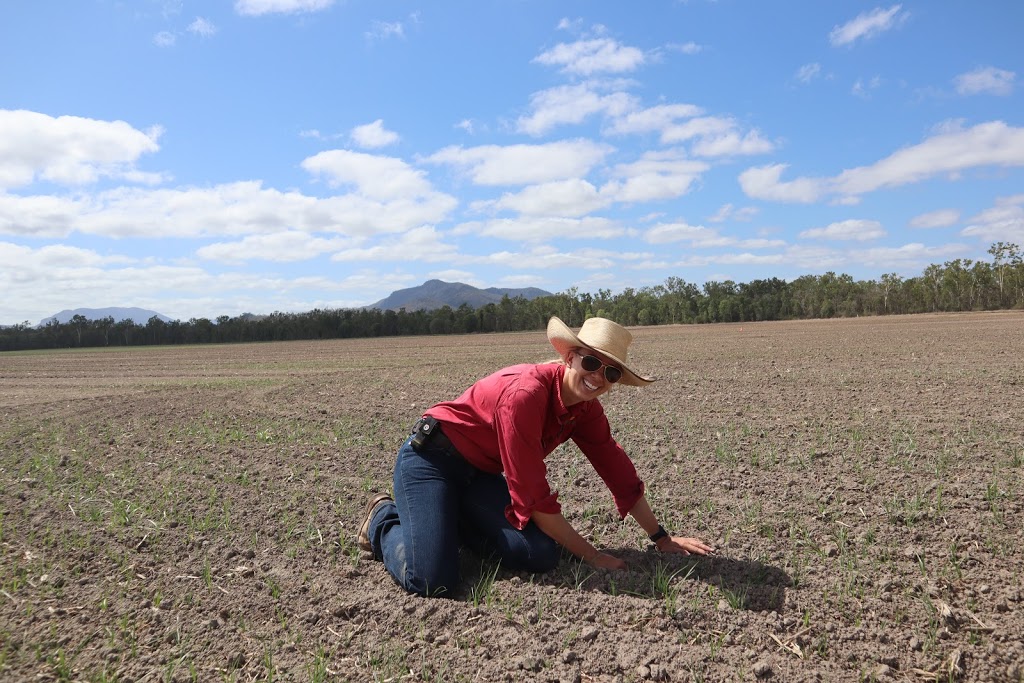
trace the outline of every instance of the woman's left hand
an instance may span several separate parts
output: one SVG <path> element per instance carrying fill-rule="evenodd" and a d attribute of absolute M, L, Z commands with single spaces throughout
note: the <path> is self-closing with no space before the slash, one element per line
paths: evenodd
<path fill-rule="evenodd" d="M 656 545 L 661 552 L 671 553 L 705 555 L 714 554 L 716 549 L 697 538 L 683 537 L 666 537 L 659 540 Z"/>

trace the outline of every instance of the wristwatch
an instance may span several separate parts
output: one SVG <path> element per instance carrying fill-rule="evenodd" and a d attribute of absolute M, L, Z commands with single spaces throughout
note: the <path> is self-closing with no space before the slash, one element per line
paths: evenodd
<path fill-rule="evenodd" d="M 657 531 L 653 534 L 649 535 L 649 538 L 652 543 L 656 543 L 660 540 L 669 536 L 668 532 L 659 524 Z"/>

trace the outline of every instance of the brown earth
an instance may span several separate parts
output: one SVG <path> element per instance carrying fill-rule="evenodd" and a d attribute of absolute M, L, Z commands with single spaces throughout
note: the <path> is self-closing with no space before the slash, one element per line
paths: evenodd
<path fill-rule="evenodd" d="M 549 575 L 512 574 L 466 552 L 464 591 L 453 599 L 426 600 L 404 595 L 377 562 L 359 554 L 353 539 L 367 496 L 388 486 L 395 450 L 420 411 L 505 363 L 546 360 L 553 355 L 542 333 L 170 348 L 97 350 L 0 355 L 0 679 L 8 681 L 511 681 L 776 680 L 1024 681 L 1021 524 L 1024 459 L 1024 313 L 1000 313 L 636 329 L 635 366 L 662 379 L 648 389 L 618 388 L 603 400 L 616 433 L 648 484 L 649 497 L 667 528 L 717 543 L 720 556 L 702 559 L 658 555 L 633 521 L 619 522 L 605 487 L 573 446 L 549 458 L 550 477 L 570 521 L 587 536 L 628 560 L 627 572 L 600 573 L 568 557 Z"/>

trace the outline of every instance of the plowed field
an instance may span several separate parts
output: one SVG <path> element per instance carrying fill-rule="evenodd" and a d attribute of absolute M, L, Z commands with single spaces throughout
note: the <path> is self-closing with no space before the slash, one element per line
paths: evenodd
<path fill-rule="evenodd" d="M 0 355 L 0 679 L 11 681 L 705 681 L 765 679 L 779 681 L 1024 681 L 1024 551 L 1021 547 L 1024 461 L 1024 313 L 1010 312 L 779 323 L 636 328 L 633 350 L 636 368 L 661 380 L 647 389 L 619 388 L 602 399 L 616 434 L 647 483 L 650 501 L 667 528 L 713 542 L 720 555 L 701 559 L 659 555 L 633 521 L 619 522 L 607 490 L 575 447 L 563 447 L 549 458 L 549 475 L 569 520 L 596 543 L 628 561 L 628 571 L 600 573 L 568 556 L 547 575 L 512 574 L 467 551 L 463 556 L 465 585 L 453 598 L 429 600 L 404 595 L 377 561 L 360 554 L 354 539 L 366 498 L 389 486 L 395 451 L 422 410 L 501 366 L 553 357 L 543 333 L 164 348 L 111 349 Z"/>

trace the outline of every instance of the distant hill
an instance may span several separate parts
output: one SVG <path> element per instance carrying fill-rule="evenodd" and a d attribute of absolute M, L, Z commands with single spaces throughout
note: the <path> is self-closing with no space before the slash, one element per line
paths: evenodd
<path fill-rule="evenodd" d="M 404 308 L 408 311 L 437 309 L 447 305 L 456 309 L 464 303 L 473 308 L 478 308 L 491 303 L 499 303 L 505 295 L 514 298 L 520 296 L 528 300 L 544 296 L 551 296 L 549 292 L 536 288 L 493 288 L 481 289 L 462 283 L 450 283 L 434 279 L 416 287 L 394 291 L 391 295 L 367 307 L 385 310 L 397 310 Z"/>
<path fill-rule="evenodd" d="M 154 311 L 133 307 L 110 307 L 98 309 L 82 308 L 71 310 L 64 310 L 48 318 L 44 319 L 38 324 L 42 327 L 53 321 L 63 324 L 68 322 L 77 314 L 89 320 L 98 320 L 108 317 L 112 317 L 116 323 L 128 319 L 132 320 L 136 325 L 145 325 L 151 317 L 156 316 L 164 322 L 171 322 L 171 319 Z"/>

